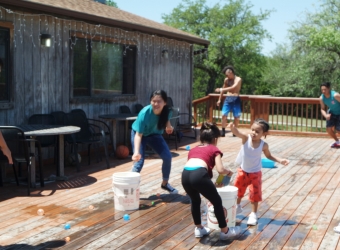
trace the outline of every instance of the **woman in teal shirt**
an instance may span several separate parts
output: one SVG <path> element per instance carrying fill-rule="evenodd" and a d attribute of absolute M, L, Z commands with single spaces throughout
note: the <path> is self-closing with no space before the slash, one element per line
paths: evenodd
<path fill-rule="evenodd" d="M 161 158 L 163 160 L 162 169 L 163 180 L 160 188 L 167 190 L 169 193 L 176 194 L 179 192 L 168 183 L 171 168 L 171 163 L 172 157 L 169 148 L 162 135 L 165 129 L 166 133 L 170 134 L 173 132 L 173 128 L 170 123 L 171 113 L 169 108 L 167 105 L 167 95 L 165 91 L 161 90 L 156 90 L 151 95 L 150 100 L 150 104 L 142 109 L 139 113 L 136 121 L 132 124 L 131 139 L 131 144 L 133 148 L 133 154 L 132 159 L 134 163 L 132 170 L 134 172 L 139 172 L 143 169 L 145 154 L 145 149 L 146 145 L 150 146 Z"/>

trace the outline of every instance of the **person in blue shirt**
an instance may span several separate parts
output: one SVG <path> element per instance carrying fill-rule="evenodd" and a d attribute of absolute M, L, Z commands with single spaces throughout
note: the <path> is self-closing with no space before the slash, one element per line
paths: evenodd
<path fill-rule="evenodd" d="M 336 148 L 340 147 L 340 143 L 338 138 L 336 134 L 336 131 L 340 131 L 340 94 L 330 89 L 331 85 L 329 82 L 325 82 L 320 85 L 320 86 L 322 94 L 321 93 L 320 99 L 321 109 L 321 113 L 326 119 L 326 125 L 327 133 L 333 138 L 335 142 L 331 144 L 331 148 Z M 326 106 L 328 107 L 328 111 L 326 111 Z"/>
<path fill-rule="evenodd" d="M 132 159 L 134 163 L 132 170 L 134 172 L 140 172 L 143 168 L 145 156 L 145 148 L 148 144 L 163 160 L 162 167 L 163 182 L 162 180 L 161 188 L 172 194 L 177 194 L 179 191 L 172 187 L 168 182 L 170 176 L 172 156 L 168 146 L 162 135 L 165 129 L 167 134 L 171 134 L 173 132 L 173 128 L 170 123 L 169 119 L 171 118 L 172 113 L 167 104 L 167 95 L 165 91 L 161 90 L 156 90 L 151 95 L 150 100 L 150 104 L 145 107 L 140 111 L 136 120 L 132 125 L 131 138 L 131 144 L 133 148 L 133 152 Z"/>

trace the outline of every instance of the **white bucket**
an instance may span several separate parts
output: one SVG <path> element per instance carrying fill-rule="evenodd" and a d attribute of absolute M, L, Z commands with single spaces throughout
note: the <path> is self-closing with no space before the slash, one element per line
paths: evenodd
<path fill-rule="evenodd" d="M 235 227 L 236 223 L 236 208 L 237 198 L 238 188 L 233 186 L 223 186 L 225 187 L 217 188 L 217 190 L 222 200 L 222 204 L 223 206 L 227 224 L 228 227 Z M 209 228 L 214 229 L 220 229 L 219 226 L 217 219 L 214 212 L 214 207 L 209 201 L 207 205 L 208 206 L 207 225 Z"/>
<path fill-rule="evenodd" d="M 115 209 L 121 211 L 130 210 L 134 210 L 139 209 L 139 203 L 140 193 L 139 189 L 140 181 L 140 173 L 132 172 L 119 172 L 112 175 L 112 181 L 113 187 L 112 187 L 114 194 L 114 199 Z"/>

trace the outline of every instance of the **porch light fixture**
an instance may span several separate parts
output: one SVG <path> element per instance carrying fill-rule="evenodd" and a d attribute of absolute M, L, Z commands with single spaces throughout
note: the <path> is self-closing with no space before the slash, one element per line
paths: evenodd
<path fill-rule="evenodd" d="M 168 50 L 164 49 L 163 51 L 162 49 L 162 57 L 166 59 L 168 58 Z"/>
<path fill-rule="evenodd" d="M 41 44 L 42 46 L 49 47 L 51 46 L 51 35 L 49 34 L 41 34 L 40 36 Z"/>

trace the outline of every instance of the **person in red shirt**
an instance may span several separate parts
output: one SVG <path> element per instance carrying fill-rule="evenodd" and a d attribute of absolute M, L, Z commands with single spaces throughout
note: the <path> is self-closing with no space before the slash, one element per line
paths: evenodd
<path fill-rule="evenodd" d="M 195 237 L 199 238 L 209 234 L 211 230 L 201 225 L 201 209 L 200 211 L 201 200 L 200 193 L 213 204 L 215 215 L 221 228 L 220 237 L 221 240 L 228 240 L 240 234 L 241 230 L 239 226 L 227 228 L 226 219 L 221 198 L 218 193 L 215 184 L 211 181 L 212 175 L 212 170 L 216 165 L 217 173 L 230 176 L 233 174 L 231 170 L 224 169 L 221 158 L 223 154 L 216 146 L 220 133 L 218 127 L 214 124 L 208 122 L 204 122 L 201 127 L 200 134 L 200 140 L 201 144 L 189 151 L 187 162 L 182 173 L 182 184 L 184 189 L 191 199 L 191 211 L 195 226 L 196 226 L 194 231 Z"/>

